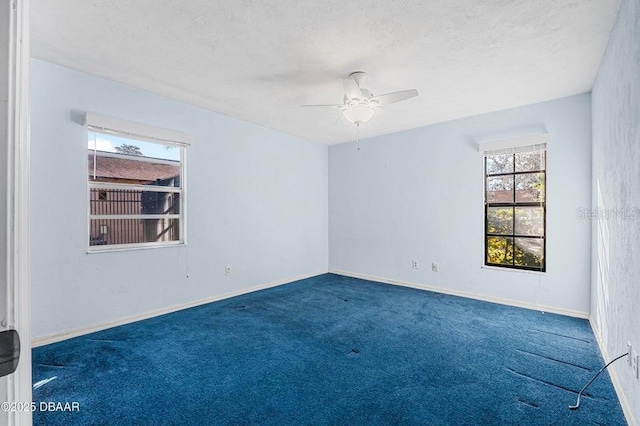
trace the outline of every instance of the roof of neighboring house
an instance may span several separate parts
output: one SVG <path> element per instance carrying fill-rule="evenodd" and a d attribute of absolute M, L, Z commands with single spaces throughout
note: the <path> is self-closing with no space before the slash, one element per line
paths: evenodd
<path fill-rule="evenodd" d="M 131 155 L 117 154 L 97 151 L 95 175 L 96 179 L 103 180 L 108 179 L 119 180 L 152 181 L 174 177 L 180 174 L 180 165 L 178 161 L 173 161 L 143 157 L 137 158 Z M 88 167 L 89 175 L 92 177 L 94 173 L 94 154 L 90 149 L 88 159 Z"/>

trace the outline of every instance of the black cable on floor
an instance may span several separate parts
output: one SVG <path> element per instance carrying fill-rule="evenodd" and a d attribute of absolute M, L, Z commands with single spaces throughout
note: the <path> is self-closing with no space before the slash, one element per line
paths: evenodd
<path fill-rule="evenodd" d="M 570 404 L 569 409 L 574 410 L 579 408 L 580 404 L 581 395 L 587 388 L 598 376 L 598 375 L 613 363 L 618 360 L 626 356 L 631 356 L 628 352 L 617 357 L 608 363 L 597 372 L 594 376 L 581 390 L 578 395 L 577 401 L 575 405 L 571 405 Z"/>

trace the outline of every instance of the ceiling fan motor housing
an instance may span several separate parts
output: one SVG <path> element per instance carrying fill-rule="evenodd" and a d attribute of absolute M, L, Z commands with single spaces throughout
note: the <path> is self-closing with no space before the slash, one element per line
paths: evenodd
<path fill-rule="evenodd" d="M 368 77 L 367 72 L 357 71 L 353 72 L 348 75 L 348 78 L 351 79 L 355 80 L 358 85 L 360 86 Z"/>

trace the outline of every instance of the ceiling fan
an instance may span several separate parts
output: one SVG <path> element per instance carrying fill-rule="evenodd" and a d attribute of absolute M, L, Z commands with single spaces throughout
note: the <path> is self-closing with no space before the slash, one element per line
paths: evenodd
<path fill-rule="evenodd" d="M 319 107 L 336 108 L 342 110 L 343 117 L 348 121 L 358 126 L 370 120 L 373 116 L 377 107 L 385 106 L 412 98 L 418 96 L 418 91 L 414 89 L 400 91 L 374 96 L 370 90 L 361 87 L 361 85 L 367 78 L 367 73 L 360 71 L 350 73 L 347 78 L 343 80 L 345 95 L 344 93 L 343 104 L 329 105 L 302 105 L 302 107 Z"/>

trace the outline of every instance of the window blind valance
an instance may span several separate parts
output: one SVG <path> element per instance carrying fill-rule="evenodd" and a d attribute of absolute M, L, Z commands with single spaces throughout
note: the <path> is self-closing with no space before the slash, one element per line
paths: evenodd
<path fill-rule="evenodd" d="M 486 156 L 504 154 L 511 154 L 521 152 L 543 151 L 547 149 L 547 146 L 550 140 L 550 134 L 546 133 L 541 134 L 531 135 L 522 137 L 505 139 L 483 142 L 478 144 L 478 151 Z"/>
<path fill-rule="evenodd" d="M 182 132 L 145 125 L 115 118 L 92 113 L 84 113 L 84 125 L 89 129 L 97 132 L 117 135 L 131 138 L 181 146 L 189 146 L 191 142 L 191 136 Z"/>

